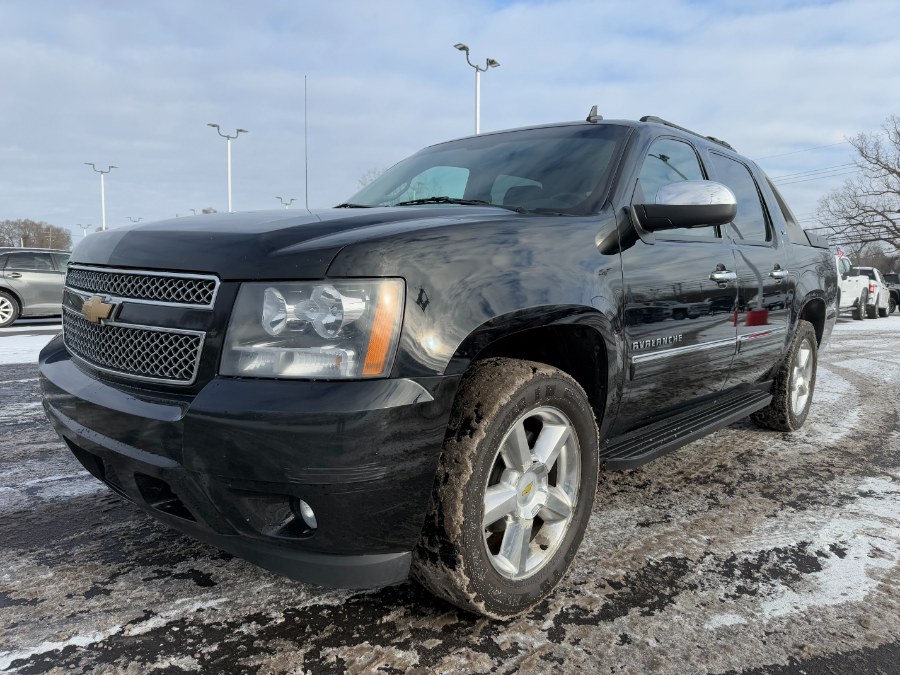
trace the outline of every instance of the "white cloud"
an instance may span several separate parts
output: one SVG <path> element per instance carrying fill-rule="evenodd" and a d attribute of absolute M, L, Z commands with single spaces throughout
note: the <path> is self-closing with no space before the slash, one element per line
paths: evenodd
<path fill-rule="evenodd" d="M 365 170 L 384 167 L 425 145 L 472 132 L 474 74 L 451 45 L 462 40 L 472 47 L 474 59 L 496 58 L 502 65 L 482 79 L 482 127 L 488 130 L 582 118 L 594 102 L 608 119 L 655 114 L 726 140 L 752 158 L 840 141 L 860 131 L 875 130 L 888 114 L 900 112 L 897 60 L 900 5 L 890 1 L 718 3 L 658 0 L 649 2 L 416 2 L 408 1 L 305 3 L 176 2 L 124 3 L 9 0 L 0 5 L 0 156 L 0 218 L 34 218 L 74 228 L 76 223 L 99 223 L 98 179 L 82 162 L 120 166 L 107 178 L 109 225 L 127 224 L 129 216 L 151 220 L 210 206 L 225 209 L 225 143 L 205 126 L 208 121 L 251 130 L 233 144 L 235 208 L 277 208 L 276 194 L 303 200 L 303 74 L 309 74 L 310 206 L 327 206 L 351 195 Z M 849 145 L 762 160 L 771 176 L 848 162 Z M 816 199 L 841 178 L 786 185 L 783 191 L 800 217 L 814 212 Z"/>

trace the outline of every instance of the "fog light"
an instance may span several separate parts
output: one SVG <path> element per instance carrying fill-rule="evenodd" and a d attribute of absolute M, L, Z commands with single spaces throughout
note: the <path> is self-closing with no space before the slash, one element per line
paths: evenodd
<path fill-rule="evenodd" d="M 296 503 L 299 508 L 300 514 L 307 526 L 312 529 L 317 529 L 317 520 L 313 510 L 308 503 L 301 499 L 297 499 Z"/>

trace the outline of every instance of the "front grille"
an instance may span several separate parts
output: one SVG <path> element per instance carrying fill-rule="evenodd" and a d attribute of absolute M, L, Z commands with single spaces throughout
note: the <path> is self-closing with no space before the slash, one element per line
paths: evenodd
<path fill-rule="evenodd" d="M 115 297 L 169 304 L 185 305 L 199 307 L 212 307 L 219 282 L 214 276 L 141 272 L 70 265 L 66 279 L 67 286 L 89 292 L 107 294 Z"/>
<path fill-rule="evenodd" d="M 184 385 L 191 384 L 195 379 L 204 337 L 201 332 L 126 325 L 113 323 L 93 324 L 80 314 L 66 307 L 63 316 L 64 343 L 70 352 L 97 369 L 137 379 Z"/>

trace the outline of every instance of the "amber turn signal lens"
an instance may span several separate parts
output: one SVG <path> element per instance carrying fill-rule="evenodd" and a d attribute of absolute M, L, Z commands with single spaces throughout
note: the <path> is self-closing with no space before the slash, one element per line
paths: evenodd
<path fill-rule="evenodd" d="M 365 360 L 362 371 L 362 376 L 379 376 L 386 375 L 385 371 L 391 359 L 390 352 L 395 343 L 395 332 L 399 330 L 402 305 L 402 298 L 403 284 L 386 284 L 381 287 Z"/>

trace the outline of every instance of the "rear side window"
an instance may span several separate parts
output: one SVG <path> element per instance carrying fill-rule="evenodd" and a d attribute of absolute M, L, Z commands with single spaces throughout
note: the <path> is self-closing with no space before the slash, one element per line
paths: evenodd
<path fill-rule="evenodd" d="M 848 273 L 849 276 L 865 276 L 872 280 L 876 280 L 876 276 L 873 269 L 862 269 L 854 267 L 851 267 Z"/>
<path fill-rule="evenodd" d="M 791 242 L 795 244 L 810 245 L 810 241 L 802 227 L 799 224 L 785 201 L 769 178 L 765 177 L 770 189 L 775 196 L 777 204 L 786 224 L 786 231 Z"/>
<path fill-rule="evenodd" d="M 65 272 L 67 267 L 68 262 L 70 258 L 70 254 L 54 254 L 57 266 L 60 271 Z"/>
<path fill-rule="evenodd" d="M 46 253 L 28 252 L 8 253 L 6 269 L 22 270 L 55 271 L 50 254 Z"/>
<path fill-rule="evenodd" d="M 886 281 L 890 283 L 900 283 L 900 275 L 893 273 L 888 273 L 884 275 Z"/>
<path fill-rule="evenodd" d="M 741 162 L 717 153 L 711 153 L 711 162 L 716 174 L 716 179 L 731 189 L 737 200 L 737 214 L 731 226 L 739 243 L 767 242 L 771 238 L 758 189 L 749 169 Z"/>

